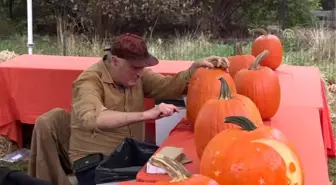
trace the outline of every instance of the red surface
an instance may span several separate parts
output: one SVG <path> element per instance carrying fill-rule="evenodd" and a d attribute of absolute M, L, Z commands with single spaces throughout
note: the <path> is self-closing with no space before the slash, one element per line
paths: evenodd
<path fill-rule="evenodd" d="M 271 121 L 264 123 L 277 128 L 283 132 L 292 142 L 302 162 L 305 181 L 305 185 L 329 185 L 327 162 L 325 157 L 323 141 L 321 134 L 321 128 L 319 124 L 320 121 L 319 110 L 315 108 L 306 108 L 295 107 L 291 108 L 281 108 Z M 161 147 L 170 146 L 183 147 L 184 151 L 188 158 L 193 159 L 192 163 L 185 165 L 186 169 L 193 174 L 199 173 L 199 161 L 196 152 L 194 142 L 194 137 L 192 132 L 188 126 L 188 121 L 182 120 Z M 171 179 L 167 175 L 145 174 L 145 167 L 137 174 L 137 181 L 144 182 L 167 181 Z"/>
<path fill-rule="evenodd" d="M 323 109 L 319 109 L 320 120 L 323 139 L 325 147 L 325 148 L 327 151 L 327 156 L 331 157 L 335 157 L 336 155 L 336 141 L 333 130 L 331 122 L 330 112 L 328 107 L 327 98 L 325 93 L 322 93 L 323 99 L 326 101 L 323 101 Z M 325 92 L 325 87 L 323 84 L 321 87 L 322 90 L 320 91 Z"/>
<path fill-rule="evenodd" d="M 101 59 L 98 57 L 88 57 L 66 56 L 42 55 L 21 55 L 16 57 L 9 62 L 2 63 L 0 67 L 7 68 L 11 68 L 20 69 L 18 68 L 27 69 L 46 69 L 66 71 L 81 71 L 89 67 L 93 64 L 99 61 Z M 151 68 L 155 71 L 159 73 L 166 74 L 175 74 L 180 71 L 187 69 L 191 65 L 192 61 L 180 61 L 160 60 L 160 64 L 152 67 Z"/>
<path fill-rule="evenodd" d="M 326 155 L 330 157 L 336 157 L 336 151 L 335 140 L 331 122 L 330 115 L 325 92 L 323 82 L 320 77 L 321 75 L 319 69 L 316 67 L 307 67 L 297 66 L 281 65 L 276 71 L 279 77 L 281 88 L 281 107 L 308 107 L 315 108 L 319 109 L 320 122 L 321 124 L 323 139 L 325 147 Z"/>
<path fill-rule="evenodd" d="M 65 108 L 70 111 L 71 95 L 71 84 L 82 71 L 101 59 L 94 57 L 71 57 L 40 55 L 21 55 L 9 61 L 0 64 L 0 134 L 6 135 L 11 139 L 20 143 L 20 129 L 17 129 L 16 121 L 27 123 L 34 123 L 37 117 L 55 107 Z M 280 106 L 284 108 L 288 107 L 317 108 L 320 112 L 321 125 L 325 146 L 325 150 L 329 156 L 336 156 L 335 143 L 330 120 L 324 91 L 321 83 L 319 70 L 315 67 L 304 67 L 283 65 L 276 71 L 279 76 L 281 87 L 281 94 L 282 98 Z M 152 67 L 154 71 L 164 74 L 173 74 L 186 69 L 190 66 L 191 62 L 185 61 L 160 61 L 159 65 Z M 147 100 L 146 108 L 150 108 L 153 104 L 152 100 Z"/>
<path fill-rule="evenodd" d="M 280 81 L 281 89 L 281 97 L 282 101 L 280 106 L 289 107 L 306 107 L 323 108 L 323 102 L 322 91 L 320 91 L 321 87 L 321 75 L 319 69 L 316 67 L 300 66 L 296 66 L 282 65 L 275 71 L 278 75 Z"/>
<path fill-rule="evenodd" d="M 134 182 L 121 182 L 117 184 L 119 185 L 151 185 L 154 183 L 142 182 L 136 182 L 132 181 Z"/>
<path fill-rule="evenodd" d="M 16 124 L 16 120 L 24 123 L 33 124 L 37 117 L 55 107 L 63 108 L 67 110 L 71 110 L 71 91 L 72 83 L 82 71 L 101 59 L 94 57 L 70 57 L 39 55 L 22 55 L 0 65 L 0 134 L 5 135 L 14 141 L 18 142 L 20 147 L 22 143 L 21 138 L 21 128 Z M 160 61 L 160 65 L 153 67 L 153 70 L 160 73 L 170 75 L 178 72 L 167 66 L 179 66 L 183 68 L 188 68 L 191 62 L 167 61 Z M 146 110 L 154 106 L 154 101 L 151 99 L 145 99 Z M 163 70 L 166 68 L 171 70 Z M 151 124 L 153 121 L 149 121 Z"/>

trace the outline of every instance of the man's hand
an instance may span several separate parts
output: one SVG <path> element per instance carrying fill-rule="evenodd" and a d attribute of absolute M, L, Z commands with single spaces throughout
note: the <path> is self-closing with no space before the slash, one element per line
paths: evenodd
<path fill-rule="evenodd" d="M 161 103 L 153 108 L 144 112 L 144 119 L 146 120 L 157 119 L 170 116 L 174 113 L 179 111 L 177 107 L 171 104 L 169 104 Z"/>
<path fill-rule="evenodd" d="M 192 73 L 196 71 L 197 69 L 201 67 L 210 68 L 214 68 L 214 67 L 218 68 L 222 68 L 228 71 L 229 63 L 229 61 L 224 57 L 215 56 L 212 56 L 208 57 L 196 60 L 191 66 L 190 68 L 189 68 Z"/>

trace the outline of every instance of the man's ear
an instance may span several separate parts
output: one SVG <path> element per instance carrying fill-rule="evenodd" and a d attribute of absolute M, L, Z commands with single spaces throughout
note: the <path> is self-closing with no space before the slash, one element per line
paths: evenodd
<path fill-rule="evenodd" d="M 119 61 L 117 57 L 116 56 L 112 56 L 111 54 L 110 58 L 109 62 L 110 60 L 111 65 L 116 66 L 118 65 Z"/>
<path fill-rule="evenodd" d="M 106 55 L 106 59 L 109 64 L 113 66 L 116 66 L 118 63 L 119 62 L 116 56 L 112 55 L 109 51 Z"/>

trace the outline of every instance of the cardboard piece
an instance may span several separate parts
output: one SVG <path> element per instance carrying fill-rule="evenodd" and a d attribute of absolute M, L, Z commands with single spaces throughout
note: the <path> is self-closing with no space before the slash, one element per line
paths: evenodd
<path fill-rule="evenodd" d="M 184 153 L 183 148 L 180 148 L 168 146 L 162 149 L 157 153 L 154 155 L 162 155 L 170 158 L 179 162 L 183 164 L 186 164 L 192 162 L 191 160 L 187 158 L 187 157 Z M 148 162 L 146 166 L 146 173 L 153 174 L 166 174 L 165 170 L 157 167 L 153 165 Z"/>

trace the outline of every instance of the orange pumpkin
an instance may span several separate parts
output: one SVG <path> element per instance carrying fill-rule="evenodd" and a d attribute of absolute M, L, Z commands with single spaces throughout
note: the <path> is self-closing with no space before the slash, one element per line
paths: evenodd
<path fill-rule="evenodd" d="M 232 78 L 234 78 L 235 74 L 242 69 L 246 69 L 250 67 L 255 58 L 253 55 L 249 54 L 243 54 L 242 47 L 242 43 L 238 43 L 240 42 L 236 43 L 236 52 L 235 56 L 232 56 L 228 57 L 229 63 L 230 61 L 229 72 Z"/>
<path fill-rule="evenodd" d="M 156 185 L 195 185 L 193 184 L 202 185 L 219 185 L 217 182 L 210 178 L 202 175 L 192 175 L 186 170 L 182 164 L 175 161 L 168 157 L 155 155 L 151 157 L 150 162 L 153 165 L 160 168 L 164 169 L 172 179 L 173 180 L 169 182 L 167 181 L 159 181 L 153 184 Z"/>
<path fill-rule="evenodd" d="M 199 111 L 206 101 L 212 98 L 218 98 L 220 90 L 220 82 L 218 81 L 219 77 L 223 77 L 227 82 L 232 93 L 236 93 L 236 90 L 233 78 L 232 78 L 228 72 L 221 68 L 215 68 L 211 69 L 203 68 L 198 68 L 189 81 L 187 96 L 187 117 L 193 124 L 195 121 Z"/>
<path fill-rule="evenodd" d="M 200 173 L 209 177 L 215 180 L 220 184 L 258 185 L 262 184 L 273 185 L 304 185 L 304 180 L 302 166 L 301 162 L 296 153 L 292 145 L 287 139 L 283 133 L 276 129 L 265 125 L 257 128 L 248 118 L 234 116 L 232 117 L 227 117 L 224 124 L 229 123 L 239 125 L 241 128 L 234 128 L 225 130 L 214 137 L 208 144 L 203 154 L 200 164 Z"/>
<path fill-rule="evenodd" d="M 259 110 L 263 120 L 268 120 L 273 117 L 279 108 L 281 99 L 281 92 L 279 79 L 275 72 L 269 68 L 264 66 L 257 65 L 270 53 L 266 50 L 258 55 L 255 61 L 249 69 L 242 69 L 236 74 L 234 79 L 238 93 L 248 97 L 255 103 Z"/>
<path fill-rule="evenodd" d="M 283 48 L 282 44 L 280 40 L 277 36 L 270 34 L 268 34 L 265 30 L 261 29 L 254 29 L 250 30 L 250 33 L 254 33 L 258 32 L 262 34 L 261 36 L 257 37 L 254 41 L 252 45 L 252 55 L 257 56 L 265 50 L 271 51 L 270 52 L 269 56 L 265 57 L 265 58 L 260 64 L 260 65 L 269 67 L 273 70 L 277 69 L 281 64 L 282 62 L 283 52 Z"/>
<path fill-rule="evenodd" d="M 263 124 L 260 114 L 255 104 L 248 98 L 242 95 L 238 94 L 231 94 L 229 87 L 225 79 L 222 76 L 220 79 L 221 85 L 220 96 L 216 99 L 211 99 L 206 102 L 201 109 L 199 113 L 195 122 L 194 135 L 195 133 L 195 142 L 197 154 L 200 159 L 204 149 L 210 140 L 217 134 L 223 130 L 230 128 L 237 127 L 236 125 L 232 124 L 223 124 L 223 120 L 228 116 L 245 116 L 252 120 L 258 126 L 262 126 Z"/>

